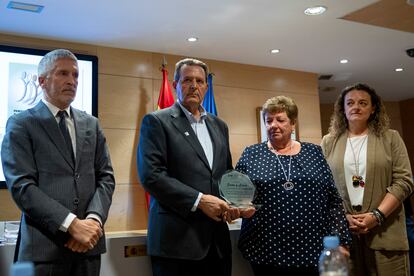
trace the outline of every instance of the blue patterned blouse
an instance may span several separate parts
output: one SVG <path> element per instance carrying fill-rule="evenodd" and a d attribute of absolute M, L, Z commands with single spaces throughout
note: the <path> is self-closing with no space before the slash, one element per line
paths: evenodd
<path fill-rule="evenodd" d="M 267 142 L 246 147 L 235 169 L 248 175 L 257 188 L 257 195 L 253 203 L 262 205 L 252 218 L 243 220 L 239 242 L 239 247 L 244 257 L 249 261 L 256 264 L 265 264 L 286 267 L 317 267 L 319 256 L 323 249 L 323 237 L 329 235 L 338 235 L 342 244 L 350 245 L 351 239 L 341 199 L 336 189 L 330 169 L 322 153 L 320 146 L 308 143 L 301 143 L 301 149 L 299 153 L 291 157 L 291 180 L 294 184 L 293 189 L 287 190 L 282 186 L 287 180 L 276 155 L 268 149 Z M 279 155 L 280 160 L 287 176 L 290 156 Z"/>

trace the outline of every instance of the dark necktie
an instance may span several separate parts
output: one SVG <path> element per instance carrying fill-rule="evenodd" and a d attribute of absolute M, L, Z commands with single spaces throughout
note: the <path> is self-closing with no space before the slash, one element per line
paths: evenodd
<path fill-rule="evenodd" d="M 66 111 L 62 110 L 57 113 L 58 118 L 59 116 L 60 118 L 59 127 L 62 134 L 65 140 L 67 147 L 68 150 L 72 158 L 72 161 L 74 161 L 74 155 L 71 138 L 67 127 L 65 118 L 66 114 Z"/>

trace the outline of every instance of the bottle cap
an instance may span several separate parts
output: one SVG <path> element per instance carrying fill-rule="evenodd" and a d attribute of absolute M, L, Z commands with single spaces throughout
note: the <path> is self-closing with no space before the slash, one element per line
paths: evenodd
<path fill-rule="evenodd" d="M 325 236 L 323 240 L 323 244 L 325 248 L 330 249 L 335 248 L 339 246 L 339 240 L 338 236 Z"/>

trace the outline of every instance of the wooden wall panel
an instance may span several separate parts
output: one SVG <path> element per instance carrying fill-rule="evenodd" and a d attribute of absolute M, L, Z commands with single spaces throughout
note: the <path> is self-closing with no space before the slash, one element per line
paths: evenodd
<path fill-rule="evenodd" d="M 136 165 L 136 152 L 137 146 L 139 139 L 139 132 L 134 129 L 130 130 L 120 129 L 103 129 L 107 140 L 110 151 L 112 163 L 117 183 L 122 184 L 126 184 L 130 183 L 133 184 L 138 183 L 138 177 Z"/>
<path fill-rule="evenodd" d="M 256 108 L 262 105 L 263 103 L 270 95 L 265 95 L 259 91 L 248 89 L 230 87 L 226 87 L 215 85 L 214 88 L 215 99 L 220 118 L 221 118 L 227 123 L 231 134 L 257 135 L 257 131 Z"/>
<path fill-rule="evenodd" d="M 137 184 L 118 184 L 113 196 L 113 200 L 106 225 L 106 232 L 131 230 L 138 229 L 147 229 L 147 220 L 148 216 L 144 196 L 143 197 L 144 192 L 141 186 Z"/>
<path fill-rule="evenodd" d="M 220 113 L 220 117 L 224 119 L 229 126 L 231 134 L 257 134 L 257 124 L 256 111 L 257 107 L 261 107 L 267 99 L 280 95 L 284 95 L 292 98 L 297 104 L 299 111 L 299 133 L 302 140 L 306 141 L 307 138 L 321 138 L 320 127 L 320 116 L 318 108 L 319 104 L 319 97 L 316 95 L 309 95 L 267 91 L 258 91 L 250 89 L 246 89 L 225 87 L 215 86 L 215 95 L 218 108 Z M 309 108 L 309 103 L 316 103 L 316 108 Z"/>
<path fill-rule="evenodd" d="M 3 189 L 1 190 L 0 191 L 0 221 L 5 220 L 19 220 L 21 212 L 20 211 L 17 207 L 12 198 L 8 190 L 7 189 Z"/>
<path fill-rule="evenodd" d="M 97 55 L 97 46 L 93 45 L 83 44 L 65 41 L 52 40 L 48 40 L 40 39 L 32 37 L 33 38 L 18 36 L 2 34 L 0 32 L 0 44 L 5 45 L 19 47 L 33 48 L 38 49 L 47 50 L 51 50 L 59 48 L 64 48 L 72 51 L 76 53 L 83 54 Z"/>
<path fill-rule="evenodd" d="M 334 105 L 332 104 L 321 104 L 320 106 L 321 122 L 321 126 L 322 136 L 326 135 L 328 132 L 329 127 L 330 123 L 330 119 L 334 109 Z"/>
<path fill-rule="evenodd" d="M 321 139 L 321 125 L 319 107 L 319 95 L 290 95 L 295 101 L 298 107 L 299 111 L 298 119 L 299 131 L 299 136 L 301 141 L 309 142 L 313 139 Z"/>
<path fill-rule="evenodd" d="M 306 142 L 312 143 L 318 145 L 322 144 L 321 143 L 322 138 L 321 140 L 321 138 L 309 137 L 304 137 L 306 138 Z"/>
<path fill-rule="evenodd" d="M 297 93 L 318 95 L 318 91 L 317 74 L 290 70 L 242 64 L 199 58 L 209 66 L 209 70 L 214 74 L 214 85 L 237 88 L 242 88 L 258 90 L 279 91 L 286 93 Z M 167 61 L 167 69 L 169 73 L 169 79 L 172 83 L 175 65 L 183 56 L 153 53 L 153 79 L 161 79 L 162 75 L 158 72 L 164 56 Z"/>
<path fill-rule="evenodd" d="M 153 110 L 152 108 L 153 104 L 153 89 L 152 80 L 148 79 L 108 75 L 100 75 L 99 78 L 99 106 L 98 104 L 99 117 L 104 128 L 138 129 L 142 118 L 145 114 Z"/>
<path fill-rule="evenodd" d="M 387 113 L 390 119 L 390 127 L 398 131 L 402 137 L 404 136 L 401 119 L 400 110 L 400 106 L 399 102 L 384 102 L 384 103 L 386 110 Z"/>
<path fill-rule="evenodd" d="M 114 48 L 98 47 L 99 65 L 99 73 L 104 74 L 116 75 L 121 76 L 129 76 L 147 78 L 152 78 L 152 56 L 150 52 L 145 52 Z"/>
<path fill-rule="evenodd" d="M 256 134 L 252 135 L 246 134 L 230 134 L 230 145 L 232 156 L 232 161 L 234 168 L 240 157 L 244 149 L 248 146 L 258 143 L 258 139 Z"/>
<path fill-rule="evenodd" d="M 317 77 L 316 74 L 273 68 L 224 62 L 211 60 L 212 61 L 207 61 L 211 70 L 215 75 L 215 84 L 228 87 L 243 88 L 248 88 L 256 90 L 261 90 L 278 91 L 282 93 L 298 93 L 318 95 L 317 82 L 315 81 Z"/>
<path fill-rule="evenodd" d="M 173 55 L 158 53 L 153 53 L 152 56 L 152 75 L 154 80 L 162 80 L 162 75 L 160 68 L 161 69 L 165 57 L 166 64 L 167 62 L 166 68 L 168 72 L 168 78 L 171 85 L 172 85 L 173 77 L 174 76 L 175 64 L 184 57 L 182 56 Z"/>

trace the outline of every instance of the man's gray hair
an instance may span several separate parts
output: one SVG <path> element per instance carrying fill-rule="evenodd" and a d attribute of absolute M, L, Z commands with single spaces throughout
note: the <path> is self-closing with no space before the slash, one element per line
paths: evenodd
<path fill-rule="evenodd" d="M 181 69 L 183 65 L 196 66 L 200 66 L 204 71 L 205 73 L 206 83 L 207 81 L 209 71 L 208 66 L 203 62 L 199 60 L 192 58 L 186 58 L 177 62 L 175 66 L 174 79 L 174 81 L 178 82 L 180 78 L 181 74 Z"/>
<path fill-rule="evenodd" d="M 41 77 L 47 76 L 50 72 L 54 69 L 56 61 L 60 59 L 70 59 L 76 62 L 77 64 L 77 59 L 75 55 L 73 53 L 68 50 L 64 49 L 57 49 L 47 53 L 40 61 L 38 67 L 38 76 Z"/>

